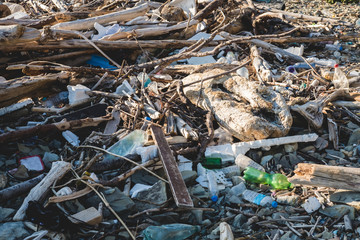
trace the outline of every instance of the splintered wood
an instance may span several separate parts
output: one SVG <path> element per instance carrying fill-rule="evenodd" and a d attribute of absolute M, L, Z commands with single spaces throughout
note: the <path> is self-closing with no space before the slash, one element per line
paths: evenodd
<path fill-rule="evenodd" d="M 154 125 L 149 128 L 151 128 L 152 136 L 158 148 L 160 158 L 163 164 L 164 169 L 168 178 L 170 186 L 175 202 L 178 207 L 194 207 L 193 203 L 181 174 L 178 168 L 177 164 L 169 146 L 165 138 L 162 128 Z"/>
<path fill-rule="evenodd" d="M 294 184 L 306 185 L 323 187 L 327 187 L 339 189 L 344 189 L 358 191 L 360 188 L 360 168 L 356 168 L 335 166 L 330 166 L 314 164 L 303 163 L 299 163 L 296 170 L 294 171 L 295 175 L 288 180 Z"/>

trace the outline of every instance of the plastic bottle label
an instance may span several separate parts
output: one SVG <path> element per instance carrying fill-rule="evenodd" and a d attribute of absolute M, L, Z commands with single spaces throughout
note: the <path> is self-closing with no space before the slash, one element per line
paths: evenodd
<path fill-rule="evenodd" d="M 262 194 L 258 194 L 253 201 L 253 203 L 258 204 L 256 205 L 260 205 L 260 203 L 265 197 L 266 196 Z"/>

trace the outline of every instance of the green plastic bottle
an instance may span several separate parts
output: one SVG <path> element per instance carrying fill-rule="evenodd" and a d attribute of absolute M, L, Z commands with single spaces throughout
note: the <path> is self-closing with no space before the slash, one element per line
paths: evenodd
<path fill-rule="evenodd" d="M 277 174 L 269 174 L 251 167 L 247 167 L 245 171 L 244 172 L 244 179 L 250 182 L 270 185 L 273 189 L 277 189 L 278 190 L 291 188 L 294 186 L 287 179 L 287 177 L 281 174 L 275 173 Z"/>

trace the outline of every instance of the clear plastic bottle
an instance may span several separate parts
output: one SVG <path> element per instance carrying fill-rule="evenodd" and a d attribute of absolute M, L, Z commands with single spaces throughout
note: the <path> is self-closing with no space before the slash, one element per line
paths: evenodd
<path fill-rule="evenodd" d="M 106 150 L 108 151 L 121 156 L 126 156 L 126 155 L 135 153 L 136 149 L 137 148 L 143 146 L 144 144 L 147 140 L 147 135 L 146 130 L 148 126 L 148 124 L 151 119 L 148 117 L 146 117 L 146 120 L 141 128 L 142 129 L 135 130 L 128 134 L 128 135 L 121 139 Z M 118 158 L 114 156 L 109 154 L 105 154 L 104 161 L 112 160 Z"/>
<path fill-rule="evenodd" d="M 211 199 L 214 203 L 215 202 L 218 200 L 218 191 L 217 178 L 214 172 L 212 171 L 208 171 L 207 174 L 208 185 L 209 191 L 211 195 Z"/>
<path fill-rule="evenodd" d="M 332 81 L 336 89 L 347 88 L 349 88 L 349 82 L 344 72 L 340 69 L 338 64 L 335 64 L 334 66 L 335 70 L 334 74 L 333 79 Z"/>
<path fill-rule="evenodd" d="M 243 189 L 242 196 L 246 201 L 253 203 L 260 206 L 270 207 L 276 208 L 278 204 L 277 203 L 277 202 L 273 200 L 270 196 L 267 196 L 263 194 L 257 193 L 257 192 L 246 189 L 245 184 L 243 183 L 239 183 L 243 185 L 244 185 L 241 189 Z"/>
<path fill-rule="evenodd" d="M 170 224 L 159 226 L 150 226 L 146 228 L 143 232 L 144 238 L 144 240 L 182 240 L 186 239 L 201 230 L 200 226 L 193 226 L 193 225 L 174 223 L 176 224 Z"/>

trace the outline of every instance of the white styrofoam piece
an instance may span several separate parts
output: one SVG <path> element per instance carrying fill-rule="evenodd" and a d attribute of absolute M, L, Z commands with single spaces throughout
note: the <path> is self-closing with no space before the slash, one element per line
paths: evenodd
<path fill-rule="evenodd" d="M 140 147 L 136 148 L 136 153 L 141 156 L 142 163 L 144 163 L 152 159 L 153 159 L 158 156 L 158 149 L 156 145 L 150 145 L 152 146 Z"/>
<path fill-rule="evenodd" d="M 306 212 L 310 214 L 316 211 L 321 207 L 321 203 L 319 201 L 316 197 L 311 197 L 307 199 L 307 200 L 302 206 L 306 211 Z"/>
<path fill-rule="evenodd" d="M 68 85 L 67 87 L 69 94 L 69 103 L 70 105 L 75 104 L 81 102 L 86 99 L 90 98 L 86 93 L 86 91 L 90 91 L 90 89 L 80 84 L 75 85 L 77 86 Z"/>

